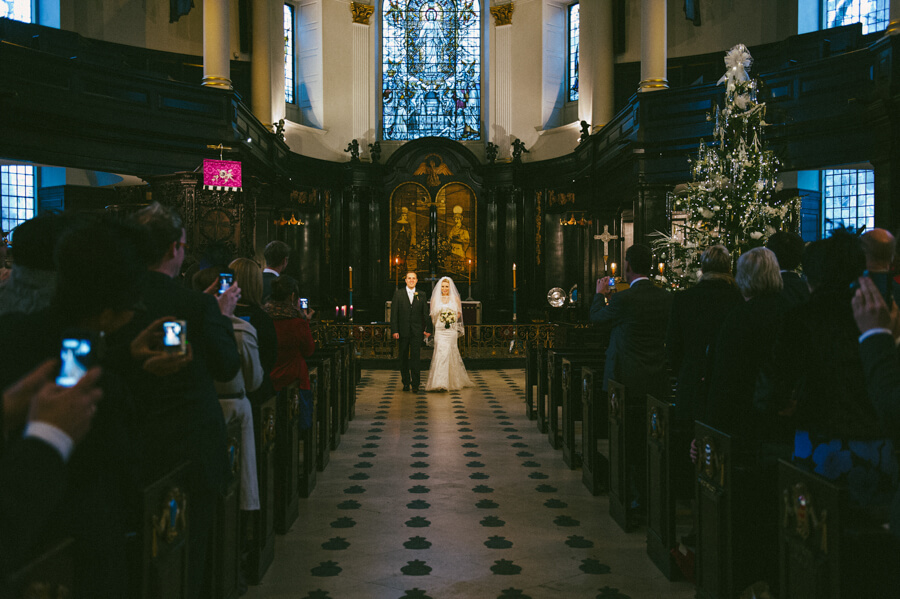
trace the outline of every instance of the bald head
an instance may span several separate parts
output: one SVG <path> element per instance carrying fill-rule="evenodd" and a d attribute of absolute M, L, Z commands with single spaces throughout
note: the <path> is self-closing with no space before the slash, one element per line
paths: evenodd
<path fill-rule="evenodd" d="M 866 259 L 866 269 L 873 272 L 883 272 L 891 270 L 895 248 L 895 237 L 888 231 L 880 228 L 876 228 L 867 232 L 861 236 L 860 240 Z"/>

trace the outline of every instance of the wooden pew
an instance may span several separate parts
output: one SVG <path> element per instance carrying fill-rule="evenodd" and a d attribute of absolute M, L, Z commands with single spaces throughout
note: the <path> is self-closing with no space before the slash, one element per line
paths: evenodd
<path fill-rule="evenodd" d="M 275 449 L 277 430 L 277 400 L 274 396 L 258 407 L 254 407 L 254 418 L 257 459 L 257 473 L 259 485 L 260 510 L 252 528 L 252 537 L 248 539 L 250 547 L 247 563 L 247 575 L 249 584 L 259 584 L 274 559 L 275 517 Z"/>
<path fill-rule="evenodd" d="M 317 444 L 316 451 L 316 463 L 318 471 L 323 471 L 329 462 L 330 458 L 330 441 L 332 433 L 331 385 L 332 375 L 332 360 L 329 353 L 317 351 L 313 356 L 307 359 L 308 368 L 315 368 L 317 372 L 317 385 L 316 389 L 317 409 L 315 420 L 316 427 L 315 438 Z"/>
<path fill-rule="evenodd" d="M 297 383 L 293 383 L 279 392 L 277 396 L 277 430 L 275 442 L 274 510 L 274 530 L 280 534 L 285 534 L 299 515 L 299 482 L 297 474 L 299 467 L 298 463 L 301 443 L 299 426 L 300 412 L 300 395 Z"/>
<path fill-rule="evenodd" d="M 210 565 L 210 599 L 234 599 L 240 594 L 241 513 L 240 509 L 242 433 L 240 419 L 232 418 L 226 426 L 226 445 L 225 450 L 228 457 L 230 477 L 226 487 L 217 500 L 216 518 L 208 554 Z"/>
<path fill-rule="evenodd" d="M 561 428 L 562 416 L 562 387 L 563 381 L 562 370 L 563 358 L 568 357 L 578 357 L 584 354 L 584 349 L 559 349 L 553 348 L 548 351 L 547 380 L 547 401 L 546 406 L 547 434 L 550 445 L 555 449 L 562 449 L 562 432 Z"/>
<path fill-rule="evenodd" d="M 356 352 L 356 344 L 352 336 L 343 341 L 347 346 L 348 351 L 346 363 L 347 364 L 348 388 L 348 394 L 349 400 L 347 416 L 348 421 L 355 420 L 356 397 L 357 399 L 356 389 L 360 379 L 359 361 Z"/>
<path fill-rule="evenodd" d="M 298 468 L 297 472 L 299 493 L 301 497 L 308 498 L 317 484 L 317 444 L 318 416 L 318 396 L 319 380 L 317 367 L 310 367 L 309 372 L 310 388 L 312 400 L 312 420 L 310 428 L 300 430 L 301 440 L 298 449 Z"/>
<path fill-rule="evenodd" d="M 631 479 L 636 474 L 627 466 L 635 457 L 631 455 L 633 443 L 628 437 L 629 429 L 625 421 L 633 416 L 628 412 L 634 408 L 626 403 L 627 389 L 621 384 L 611 379 L 607 381 L 609 456 L 609 512 L 614 521 L 625 531 L 631 531 L 638 525 L 639 513 L 631 505 L 630 493 L 636 482 Z"/>
<path fill-rule="evenodd" d="M 9 597 L 16 599 L 64 599 L 72 596 L 75 575 L 74 571 L 73 538 L 64 538 L 51 543 L 45 550 L 38 552 L 37 556 L 7 578 L 5 586 L 0 587 L 0 595 L 6 597 L 5 592 L 10 592 Z"/>
<path fill-rule="evenodd" d="M 547 417 L 548 419 L 547 405 L 548 361 L 550 348 L 540 345 L 537 347 L 536 392 L 535 410 L 536 414 L 536 425 L 539 432 L 546 434 L 548 429 Z"/>
<path fill-rule="evenodd" d="M 603 365 L 595 367 L 584 366 L 581 371 L 583 427 L 582 440 L 582 482 L 594 496 L 608 490 L 609 479 L 608 438 L 609 425 L 608 420 L 608 403 L 606 393 L 601 390 L 604 376 Z"/>
<path fill-rule="evenodd" d="M 328 355 L 331 360 L 329 375 L 330 379 L 329 386 L 329 404 L 331 409 L 328 445 L 330 450 L 336 450 L 340 444 L 342 428 L 344 406 L 343 377 L 343 352 L 338 344 L 329 344 L 317 350 L 318 353 Z"/>
<path fill-rule="evenodd" d="M 673 450 L 677 423 L 675 415 L 675 405 L 657 399 L 649 395 L 646 399 L 647 423 L 647 554 L 668 580 L 680 579 L 680 572 L 670 552 L 677 547 L 676 529 L 676 509 L 673 460 Z"/>
<path fill-rule="evenodd" d="M 142 599 L 181 599 L 186 597 L 189 567 L 190 499 L 185 490 L 189 484 L 190 463 L 184 462 L 166 475 L 144 488 L 142 495 L 141 572 L 138 595 Z"/>
<path fill-rule="evenodd" d="M 537 416 L 535 409 L 535 396 L 534 387 L 536 383 L 538 366 L 537 357 L 538 350 L 537 341 L 526 341 L 525 348 L 525 395 L 526 415 L 529 420 L 535 420 Z"/>
<path fill-rule="evenodd" d="M 335 378 L 339 389 L 338 393 L 340 401 L 340 413 L 338 422 L 339 424 L 338 429 L 340 434 L 346 433 L 349 427 L 350 413 L 350 403 L 351 387 L 353 379 L 350 367 L 350 346 L 343 338 L 329 343 L 329 347 L 332 347 L 338 351 L 338 365 Z M 336 445 L 331 448 L 336 450 Z M 338 445 L 341 439 L 338 437 Z"/>
<path fill-rule="evenodd" d="M 880 519 L 849 506 L 847 489 L 782 459 L 778 467 L 778 485 L 781 495 L 779 509 L 779 565 L 782 596 L 798 599 L 838 599 L 842 597 L 861 597 L 877 599 L 897 596 L 900 555 L 897 542 L 883 526 Z"/>
<path fill-rule="evenodd" d="M 604 354 L 597 354 L 592 352 L 584 351 L 580 356 L 570 355 L 562 358 L 561 373 L 561 402 L 562 406 L 561 441 L 564 462 L 572 469 L 580 467 L 583 460 L 582 445 L 576 437 L 577 422 L 582 421 L 583 414 L 582 403 L 583 386 L 582 373 L 582 368 L 586 366 L 603 369 L 604 359 Z M 582 438 L 584 434 L 584 426 L 582 422 Z"/>

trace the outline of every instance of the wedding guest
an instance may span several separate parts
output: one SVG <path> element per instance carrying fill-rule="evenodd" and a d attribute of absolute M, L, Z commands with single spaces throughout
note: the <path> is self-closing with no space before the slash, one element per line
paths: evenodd
<path fill-rule="evenodd" d="M 301 310 L 298 306 L 300 293 L 298 281 L 287 275 L 281 275 L 272 284 L 272 296 L 264 308 L 274 322 L 277 335 L 278 346 L 276 363 L 270 374 L 276 392 L 297 381 L 301 390 L 310 390 L 308 370 L 305 358 L 312 356 L 316 346 L 310 330 L 309 321 L 315 312 L 309 308 Z"/>
<path fill-rule="evenodd" d="M 264 402 L 274 394 L 274 388 L 269 374 L 276 363 L 278 339 L 272 318 L 263 310 L 263 301 L 262 272 L 255 261 L 245 258 L 239 258 L 231 262 L 229 266 L 234 273 L 235 281 L 241 288 L 241 296 L 235 309 L 235 316 L 246 320 L 256 329 L 259 349 L 259 359 L 263 369 L 264 377 L 263 381 L 259 388 L 248 394 L 251 402 L 256 403 Z"/>
<path fill-rule="evenodd" d="M 263 272 L 263 286 L 262 297 L 263 301 L 268 301 L 271 291 L 272 282 L 276 279 L 284 272 L 288 265 L 291 249 L 289 245 L 279 240 L 268 242 L 264 250 L 264 254 L 266 266 Z"/>
<path fill-rule="evenodd" d="M 770 236 L 765 246 L 775 254 L 779 264 L 783 285 L 782 294 L 786 301 L 789 308 L 806 302 L 809 298 L 810 292 L 807 284 L 797 271 L 801 263 L 804 246 L 802 238 L 794 232 L 780 231 Z"/>

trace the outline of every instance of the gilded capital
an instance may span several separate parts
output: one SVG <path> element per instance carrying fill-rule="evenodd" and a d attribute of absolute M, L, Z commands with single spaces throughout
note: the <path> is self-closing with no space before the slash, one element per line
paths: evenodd
<path fill-rule="evenodd" d="M 503 26 L 512 24 L 512 16 L 514 8 L 514 5 L 511 1 L 510 3 L 492 7 L 491 6 L 490 11 L 495 20 L 495 27 Z"/>
<path fill-rule="evenodd" d="M 364 4 L 356 2 L 351 2 L 351 10 L 353 22 L 358 24 L 369 25 L 369 19 L 374 12 L 374 6 Z"/>

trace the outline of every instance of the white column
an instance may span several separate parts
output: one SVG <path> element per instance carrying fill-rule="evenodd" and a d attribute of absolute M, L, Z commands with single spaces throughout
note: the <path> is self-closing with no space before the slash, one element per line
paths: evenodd
<path fill-rule="evenodd" d="M 581 3 L 580 52 L 580 66 L 579 119 L 592 124 L 592 130 L 601 127 L 610 121 L 614 115 L 614 66 L 612 0 L 596 0 Z"/>
<path fill-rule="evenodd" d="M 511 62 L 511 24 L 495 26 L 495 52 L 493 96 L 493 113 L 490 124 L 490 131 L 486 132 L 488 140 L 499 146 L 498 156 L 503 157 L 509 156 L 510 150 L 512 119 Z"/>
<path fill-rule="evenodd" d="M 895 35 L 900 33 L 900 0 L 891 0 L 889 7 L 889 17 L 890 21 L 885 33 L 887 35 Z"/>
<path fill-rule="evenodd" d="M 352 135 L 354 139 L 358 139 L 362 147 L 366 148 L 367 142 L 374 141 L 374 131 L 369 120 L 369 109 L 370 101 L 373 97 L 372 82 L 369 69 L 370 61 L 370 46 L 369 41 L 370 25 L 353 22 L 352 27 L 352 78 L 353 83 L 352 126 Z"/>
<path fill-rule="evenodd" d="M 276 57 L 271 54 L 271 37 L 273 33 L 273 24 L 271 20 L 271 0 L 252 0 L 252 37 L 251 60 L 251 106 L 254 114 L 267 128 L 271 128 L 273 120 L 272 110 L 273 106 L 272 97 L 272 74 L 271 63 Z M 284 28 L 278 20 L 279 29 Z"/>
<path fill-rule="evenodd" d="M 230 77 L 230 0 L 203 0 L 203 38 L 204 60 L 202 85 L 229 90 L 233 89 Z"/>
<path fill-rule="evenodd" d="M 641 27 L 641 73 L 640 92 L 655 91 L 668 88 L 667 73 L 667 29 L 666 0 L 642 0 Z"/>

